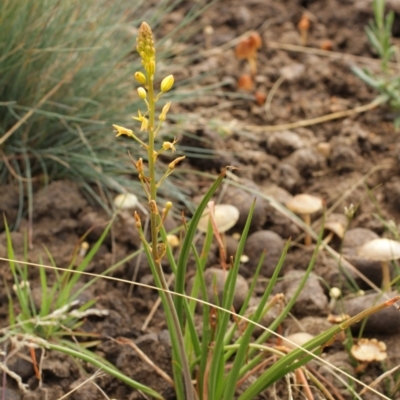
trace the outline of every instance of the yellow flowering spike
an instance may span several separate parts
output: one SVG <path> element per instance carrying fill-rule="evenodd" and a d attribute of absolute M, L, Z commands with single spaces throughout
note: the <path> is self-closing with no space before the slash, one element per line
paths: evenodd
<path fill-rule="evenodd" d="M 142 23 L 139 29 L 137 40 L 137 46 L 136 48 L 139 54 L 142 59 L 142 63 L 150 79 L 154 76 L 155 70 L 155 50 L 152 30 L 146 22 L 142 22 Z"/>
<path fill-rule="evenodd" d="M 116 137 L 118 137 L 122 135 L 125 135 L 130 137 L 134 137 L 133 131 L 129 129 L 125 128 L 121 126 L 115 125 L 113 125 L 114 128 L 117 133 Z"/>
<path fill-rule="evenodd" d="M 174 83 L 174 79 L 173 75 L 169 75 L 162 80 L 160 89 L 162 90 L 160 91 L 164 93 L 169 91 L 172 87 Z"/>
<path fill-rule="evenodd" d="M 138 33 L 137 42 L 137 50 L 139 54 L 143 52 L 148 58 L 149 59 L 151 59 L 155 57 L 155 50 L 154 45 L 153 34 L 151 28 L 146 22 L 142 22 L 139 29 Z"/>

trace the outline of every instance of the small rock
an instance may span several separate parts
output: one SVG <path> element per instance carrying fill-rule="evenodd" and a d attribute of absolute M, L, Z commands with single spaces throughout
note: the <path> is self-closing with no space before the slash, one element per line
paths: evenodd
<path fill-rule="evenodd" d="M 17 354 L 7 360 L 7 364 L 8 368 L 22 378 L 23 381 L 27 381 L 30 377 L 34 375 L 34 371 L 32 363 L 25 359 L 21 357 L 22 354 L 29 359 L 30 355 L 28 350 L 25 351 L 21 350 L 21 355 Z"/>
<path fill-rule="evenodd" d="M 326 363 L 320 363 L 316 366 L 318 370 L 329 382 L 332 378 L 332 373 L 329 368 L 325 367 L 327 362 L 328 363 L 344 371 L 353 371 L 355 367 L 351 364 L 349 355 L 347 351 L 336 351 L 333 353 L 324 353 L 320 356 L 326 361 Z M 346 379 L 341 380 L 335 379 L 335 387 L 339 389 L 341 393 L 348 393 L 348 384 Z"/>
<path fill-rule="evenodd" d="M 217 242 L 213 241 L 209 252 L 207 256 L 206 263 L 206 268 L 215 265 L 218 261 L 218 254 L 219 254 Z M 199 255 L 203 250 L 205 235 L 201 235 L 196 241 L 194 244 Z M 188 270 L 192 270 L 197 268 L 196 260 L 192 252 L 191 252 L 189 256 L 188 263 Z"/>
<path fill-rule="evenodd" d="M 226 256 L 226 261 L 229 261 L 231 257 L 235 257 L 235 256 L 239 242 L 239 240 L 229 235 L 225 235 L 224 240 L 225 243 L 224 244 Z"/>
<path fill-rule="evenodd" d="M 331 323 L 327 321 L 326 317 L 309 316 L 296 320 L 290 320 L 288 324 L 288 333 L 292 334 L 293 333 L 302 332 L 300 331 L 306 332 L 314 336 L 316 336 L 324 332 L 332 327 Z"/>
<path fill-rule="evenodd" d="M 333 147 L 330 155 L 328 159 L 331 167 L 342 172 L 350 171 L 354 170 L 357 166 L 359 161 L 359 157 L 356 151 L 350 147 L 341 145 Z"/>
<path fill-rule="evenodd" d="M 311 272 L 306 282 L 292 309 L 293 313 L 297 316 L 320 315 L 325 315 L 327 312 L 328 300 L 322 287 L 318 276 Z M 292 298 L 298 288 L 299 285 L 304 276 L 305 272 L 293 270 L 284 276 L 283 283 L 285 298 L 288 302 Z"/>
<path fill-rule="evenodd" d="M 287 191 L 291 193 L 295 193 L 302 184 L 303 180 L 298 171 L 296 167 L 289 163 L 284 161 L 277 165 L 277 167 L 272 176 L 273 180 L 278 186 L 283 188 L 287 190 Z"/>
<path fill-rule="evenodd" d="M 154 343 L 158 343 L 159 341 L 158 333 L 152 332 L 140 336 L 140 337 L 135 340 L 135 344 L 142 347 L 143 346 L 150 345 Z"/>
<path fill-rule="evenodd" d="M 249 277 L 253 275 L 255 271 L 262 253 L 265 249 L 267 251 L 261 268 L 260 275 L 266 277 L 270 277 L 272 276 L 282 254 L 284 247 L 284 243 L 281 237 L 274 232 L 267 230 L 261 230 L 248 236 L 244 250 L 244 254 L 250 257 L 249 262 L 245 265 L 248 269 L 248 275 Z"/>
<path fill-rule="evenodd" d="M 337 262 L 327 252 L 321 251 L 317 254 L 313 272 L 316 274 L 331 287 L 334 286 L 340 286 L 343 282 L 343 278 Z M 313 255 L 314 248 L 310 246 L 297 249 L 288 253 L 285 262 L 289 265 L 294 265 L 296 270 L 306 270 Z"/>
<path fill-rule="evenodd" d="M 296 349 L 314 338 L 314 336 L 306 332 L 296 332 L 298 333 L 291 334 L 286 337 L 283 341 L 283 345 L 289 348 L 290 349 Z"/>
<path fill-rule="evenodd" d="M 163 345 L 166 347 L 171 348 L 171 337 L 169 331 L 166 329 L 162 329 L 158 334 L 158 339 L 162 345 Z"/>
<path fill-rule="evenodd" d="M 301 148 L 292 153 L 289 157 L 285 159 L 286 162 L 292 165 L 297 169 L 301 176 L 308 178 L 313 174 L 311 173 L 322 170 L 326 168 L 326 161 L 325 157 L 316 150 L 309 148 Z"/>
<path fill-rule="evenodd" d="M 276 301 L 272 306 L 264 315 L 260 320 L 259 324 L 267 328 L 277 319 L 283 309 L 283 305 Z M 252 305 L 247 308 L 245 315 L 247 317 L 251 317 L 257 309 L 260 302 L 260 298 L 252 298 L 251 301 Z M 258 337 L 265 331 L 261 327 L 255 326 L 252 334 L 256 337 Z M 267 302 L 271 301 L 272 296 Z"/>
<path fill-rule="evenodd" d="M 278 202 L 283 205 L 292 198 L 292 195 L 286 190 L 276 185 L 270 185 L 266 187 L 262 187 L 261 190 L 262 194 L 263 194 L 272 198 Z"/>
<path fill-rule="evenodd" d="M 137 285 L 136 290 L 137 295 L 147 299 L 147 298 L 151 297 L 157 293 L 154 289 L 149 288 L 145 286 L 138 286 Z M 149 273 L 148 273 L 141 276 L 139 282 L 144 285 L 153 286 L 154 288 L 155 284 L 153 274 Z"/>
<path fill-rule="evenodd" d="M 204 271 L 204 279 L 207 290 L 207 295 L 209 303 L 215 304 L 215 295 L 218 294 L 218 299 L 219 305 L 222 305 L 222 297 L 229 271 L 225 271 L 220 268 L 215 267 L 211 267 Z M 245 299 L 248 294 L 249 287 L 247 281 L 240 275 L 237 276 L 235 292 L 233 303 L 234 308 L 238 311 L 243 304 Z M 193 276 L 189 281 L 187 285 L 187 293 L 190 293 L 194 280 Z M 201 309 L 201 305 L 199 302 L 199 308 Z M 200 292 L 198 297 L 201 298 Z"/>
<path fill-rule="evenodd" d="M 296 150 L 304 147 L 304 142 L 297 133 L 289 131 L 278 131 L 280 132 L 275 132 L 270 135 L 267 140 L 267 148 L 269 153 L 275 156 L 282 158 L 286 157 L 293 153 Z"/>
<path fill-rule="evenodd" d="M 55 352 L 50 353 L 52 354 L 44 358 L 42 368 L 43 373 L 50 379 L 53 378 L 61 379 L 64 378 L 71 378 L 79 376 L 79 368 L 69 356 L 63 353 Z"/>
<path fill-rule="evenodd" d="M 295 224 L 286 216 L 281 212 L 277 210 L 270 204 L 266 207 L 266 221 L 264 225 L 282 237 L 295 237 L 299 236 L 302 232 L 300 228 Z M 261 187 L 261 193 L 273 199 L 277 202 L 283 205 L 292 198 L 292 195 L 286 190 L 276 185 L 270 185 L 266 187 Z"/>
<path fill-rule="evenodd" d="M 343 242 L 343 251 L 346 251 L 346 254 L 356 254 L 357 248 L 369 241 L 375 239 L 379 237 L 376 233 L 370 230 L 363 228 L 355 228 L 347 230 Z"/>
<path fill-rule="evenodd" d="M 288 82 L 294 81 L 301 77 L 305 70 L 305 64 L 295 63 L 282 67 L 280 70 L 280 75 L 284 77 Z"/>
<path fill-rule="evenodd" d="M 317 151 L 321 154 L 326 158 L 329 158 L 330 155 L 332 150 L 331 145 L 329 142 L 322 142 L 317 144 Z"/>
<path fill-rule="evenodd" d="M 400 334 L 400 319 L 398 310 L 394 306 L 389 306 L 378 312 L 369 316 L 366 321 L 366 325 L 363 320 L 356 324 L 351 326 L 351 329 L 356 332 L 363 326 L 364 332 L 374 334 Z M 343 300 L 343 311 L 352 317 L 365 310 L 397 295 L 397 292 L 386 293 L 386 295 L 384 299 L 381 294 L 373 293 L 367 294 L 363 296 L 359 296 L 352 298 Z M 338 305 L 337 312 L 341 312 Z"/>
<path fill-rule="evenodd" d="M 234 230 L 240 232 L 242 231 L 246 223 L 249 212 L 253 202 L 256 196 L 239 188 L 234 187 L 230 186 L 226 190 L 222 200 L 223 203 L 229 204 L 234 206 L 238 209 L 240 214 L 239 219 L 236 224 Z M 266 202 L 261 198 L 257 197 L 251 224 L 251 229 L 256 230 L 261 228 L 266 219 L 266 214 L 265 210 L 266 206 Z M 256 186 L 255 189 L 259 189 Z"/>
<path fill-rule="evenodd" d="M 347 231 L 344 238 L 342 246 L 342 252 L 346 259 L 366 277 L 378 286 L 380 286 L 382 282 L 382 268 L 380 262 L 367 259 L 360 257 L 357 253 L 359 247 L 373 239 L 380 237 L 376 233 L 368 229 L 362 228 L 355 228 Z M 364 282 L 358 275 L 344 266 L 345 269 L 356 282 L 360 288 L 364 289 L 369 288 L 369 285 Z"/>
<path fill-rule="evenodd" d="M 187 154 L 187 158 L 190 164 L 204 171 L 214 170 L 218 171 L 229 165 L 234 165 L 235 163 L 232 156 L 228 152 L 221 150 L 225 148 L 223 139 L 215 132 L 209 129 L 197 129 L 195 133 L 189 137 L 188 135 L 183 136 L 179 142 L 180 146 L 185 146 L 188 152 L 198 153 L 200 149 L 207 150 L 209 155 L 208 157 L 193 157 Z"/>

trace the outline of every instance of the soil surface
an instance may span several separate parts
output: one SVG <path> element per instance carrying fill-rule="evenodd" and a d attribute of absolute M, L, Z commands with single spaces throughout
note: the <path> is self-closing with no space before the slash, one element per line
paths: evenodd
<path fill-rule="evenodd" d="M 352 73 L 351 67 L 356 65 L 379 72 L 379 63 L 367 40 L 364 28 L 372 16 L 370 1 L 354 0 L 298 1 L 294 0 L 218 0 L 198 20 L 206 29 L 192 39 L 201 50 L 199 59 L 190 67 L 175 74 L 175 81 L 206 73 L 205 83 L 216 87 L 201 99 L 176 105 L 174 110 L 187 113 L 193 123 L 177 145 L 190 155 L 202 148 L 205 157 L 188 156 L 180 169 L 217 173 L 228 164 L 238 168 L 230 180 L 251 190 L 253 194 L 234 186 L 224 185 L 218 197 L 221 202 L 237 205 L 241 212 L 241 219 L 230 233 L 240 232 L 255 191 L 259 193 L 250 239 L 245 251 L 250 260 L 241 267 L 241 275 L 250 283 L 261 251 L 267 247 L 267 256 L 256 292 L 262 293 L 281 253 L 285 241 L 291 236 L 293 243 L 284 265 L 283 277 L 274 292 L 284 293 L 286 302 L 293 293 L 310 260 L 314 246 L 305 246 L 300 223 L 277 210 L 276 204 L 284 204 L 295 194 L 307 193 L 324 199 L 328 219 L 339 223 L 347 231 L 344 241 L 335 234 L 329 243 L 332 249 L 342 254 L 377 286 L 381 286 L 382 274 L 380 264 L 361 259 L 357 254 L 358 247 L 370 238 L 385 237 L 396 239 L 400 212 L 400 191 L 398 134 L 393 127 L 393 112 L 385 107 L 376 107 L 362 113 L 356 112 L 317 124 L 291 126 L 272 129 L 272 125 L 295 123 L 369 104 L 377 95 Z M 97 298 L 96 308 L 109 311 L 107 316 L 88 316 L 80 330 L 98 334 L 99 342 L 93 349 L 132 378 L 156 389 L 167 399 L 175 399 L 172 387 L 141 359 L 132 347 L 114 341 L 122 337 L 130 339 L 161 369 L 172 376 L 169 339 L 162 311 L 158 309 L 145 330 L 143 325 L 158 297 L 156 292 L 116 281 L 100 280 L 80 295 L 86 298 Z M 49 252 L 58 267 L 68 267 L 84 235 L 91 248 L 100 236 L 109 220 L 109 215 L 101 208 L 90 203 L 72 182 L 57 181 L 44 188 L 39 186 L 34 196 L 32 229 L 32 247 L 28 255 L 29 262 L 51 264 Z M 374 303 L 375 295 L 370 285 L 342 261 L 338 263 L 326 250 L 321 250 L 310 278 L 293 310 L 293 317 L 283 324 L 283 333 L 288 334 L 303 331 L 315 335 L 328 328 L 327 315 L 333 311 L 339 312 L 329 295 L 329 287 L 338 286 L 349 299 L 344 301 L 345 312 L 353 314 Z M 42 367 L 42 381 L 39 385 L 26 347 L 9 359 L 9 368 L 17 373 L 30 388 L 26 393 L 19 391 L 15 380 L 7 375 L 0 397 L 7 399 L 57 399 L 94 373 L 95 369 L 54 352 L 46 352 Z M 342 341 L 337 342 L 323 353 L 324 358 L 369 385 L 382 373 L 400 364 L 400 314 L 392 307 L 368 320 L 362 337 L 376 338 L 387 344 L 388 356 L 384 363 L 374 362 L 357 371 Z M 99 273 L 134 252 L 140 243 L 131 212 L 120 215 L 86 271 Z M 96 379 L 97 387 L 88 383 L 70 395 L 71 399 L 99 400 L 105 398 L 98 386 L 112 399 L 132 399 L 146 398 L 113 378 L 106 375 Z M 263 40 L 258 53 L 257 70 L 250 90 L 244 90 L 238 82 L 251 73 L 249 62 L 236 58 L 235 49 L 241 35 L 257 31 Z M 153 283 L 145 260 L 135 257 L 121 264 L 111 275 L 130 280 L 135 273 L 138 282 Z M 193 172 L 186 172 L 180 184 L 195 204 L 213 180 Z M 14 223 L 18 209 L 17 185 L 11 184 L 0 191 L 0 208 L 10 223 Z M 4 284 L 11 287 L 13 280 L 7 263 L 2 262 L 0 308 L 1 326 L 8 326 L 8 299 Z M 25 236 L 29 226 L 29 219 L 23 219 L 12 235 L 16 258 L 23 259 Z M 394 373 L 374 387 L 389 398 L 400 399 L 400 393 L 394 393 L 398 374 Z M 185 2 L 165 18 L 163 29 L 166 33 L 191 7 L 190 2 Z M 352 399 L 345 387 L 319 365 L 312 365 L 338 388 L 333 398 Z M 389 6 L 397 12 L 393 31 L 394 43 L 400 44 L 400 8 L 394 0 Z M 29 278 L 32 291 L 36 291 L 40 303 L 40 285 L 38 268 L 29 267 Z M 282 383 L 259 398 L 288 398 L 286 384 Z M 305 44 L 297 26 L 304 14 L 310 20 L 310 26 Z M 5 236 L 4 232 L 0 236 L 0 257 L 7 257 Z M 343 211 L 355 206 L 354 215 L 348 225 Z M 322 212 L 317 210 L 311 217 L 317 231 Z M 305 398 L 301 388 L 294 388 L 293 399 Z M 217 248 L 209 266 L 219 265 L 218 253 Z M 378 399 L 376 394 L 364 393 L 362 399 Z M 356 296 L 354 287 L 364 290 L 367 296 Z M 179 222 L 171 220 L 168 227 L 173 229 Z M 392 279 L 399 271 L 392 266 Z M 235 239 L 228 239 L 231 244 L 235 250 Z M 49 272 L 50 282 L 55 277 Z"/>

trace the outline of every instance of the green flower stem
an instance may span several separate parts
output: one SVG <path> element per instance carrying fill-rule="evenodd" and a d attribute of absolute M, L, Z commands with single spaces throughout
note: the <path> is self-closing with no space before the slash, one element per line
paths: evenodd
<path fill-rule="evenodd" d="M 157 198 L 157 190 L 155 172 L 154 142 L 155 140 L 154 127 L 155 111 L 154 90 L 153 81 L 152 77 L 149 77 L 148 94 L 149 125 L 148 131 L 149 135 L 148 154 L 148 159 L 150 186 L 150 197 L 149 202 L 153 201 L 156 202 Z M 152 206 L 151 213 L 151 228 L 152 246 L 152 250 L 153 258 L 156 264 L 159 265 L 158 258 L 157 243 L 158 245 L 157 211 Z M 159 274 L 159 275 L 163 275 L 162 269 Z"/>
<path fill-rule="evenodd" d="M 158 227 L 159 221 L 158 211 L 155 205 L 157 198 L 157 187 L 155 171 L 155 163 L 156 159 L 154 147 L 155 135 L 154 125 L 155 115 L 155 104 L 153 80 L 149 75 L 148 93 L 147 96 L 149 115 L 149 122 L 148 131 L 149 135 L 148 154 L 148 158 L 149 174 L 151 215 L 150 214 L 151 230 L 152 254 L 157 274 L 162 287 L 165 291 L 165 297 L 167 304 L 165 304 L 170 310 L 172 318 L 171 322 L 177 334 L 178 350 L 180 357 L 180 362 L 184 379 L 186 395 L 187 400 L 195 400 L 194 389 L 191 382 L 191 378 L 189 366 L 185 350 L 183 336 L 173 300 L 162 269 L 160 257 L 158 250 L 158 236 L 159 231 Z"/>

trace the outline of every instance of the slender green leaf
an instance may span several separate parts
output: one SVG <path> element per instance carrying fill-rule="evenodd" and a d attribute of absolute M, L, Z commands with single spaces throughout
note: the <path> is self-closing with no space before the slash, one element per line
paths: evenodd
<path fill-rule="evenodd" d="M 210 369 L 209 386 L 209 398 L 214 397 L 218 399 L 221 398 L 224 388 L 225 379 L 224 378 L 224 357 L 223 353 L 224 349 L 224 341 L 230 317 L 228 313 L 219 311 L 218 315 L 216 341 L 213 350 L 213 355 Z M 251 223 L 255 206 L 255 200 L 254 200 L 251 207 L 239 242 L 238 247 L 232 268 L 230 270 L 224 288 L 222 305 L 224 309 L 231 310 L 233 306 L 233 302 L 236 286 L 237 277 L 240 265 L 240 258 L 243 253 Z"/>
<path fill-rule="evenodd" d="M 204 196 L 191 220 L 183 242 L 177 265 L 177 272 L 175 284 L 175 293 L 184 294 L 185 281 L 186 273 L 186 269 L 191 247 L 191 245 L 195 235 L 198 223 L 208 203 L 224 178 L 226 170 L 223 170 L 211 187 Z M 183 299 L 179 295 L 174 299 L 180 325 L 183 326 L 183 309 L 182 305 Z"/>

